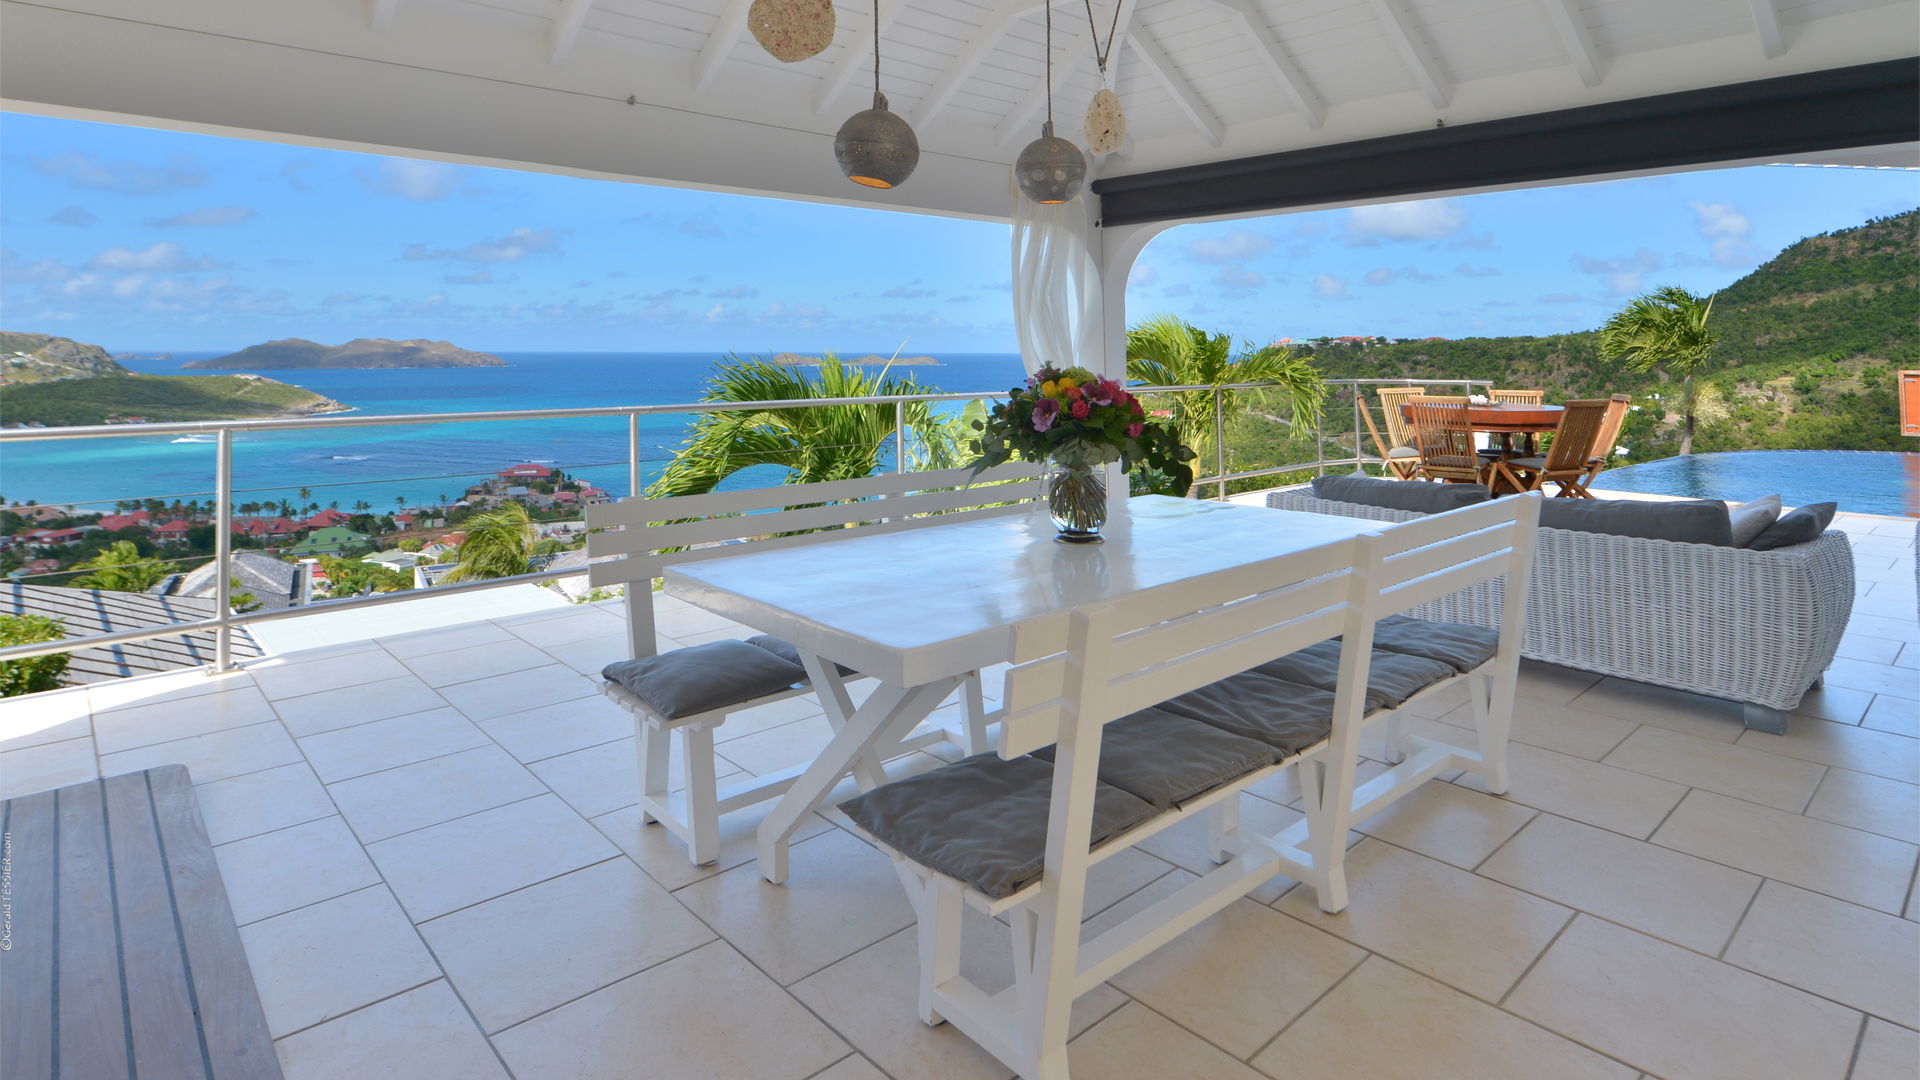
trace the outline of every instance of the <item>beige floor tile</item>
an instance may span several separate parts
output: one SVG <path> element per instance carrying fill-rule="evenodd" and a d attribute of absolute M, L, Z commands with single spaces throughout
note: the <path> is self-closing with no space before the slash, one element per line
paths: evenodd
<path fill-rule="evenodd" d="M 1863 728 L 1885 731 L 1912 737 L 1920 737 L 1920 706 L 1903 698 L 1888 696 L 1879 696 L 1874 698 L 1861 722 Z"/>
<path fill-rule="evenodd" d="M 160 674 L 118 679 L 91 684 L 85 688 L 93 711 L 101 712 L 232 690 L 255 684 L 243 669 L 215 676 L 201 670 L 180 670 Z"/>
<path fill-rule="evenodd" d="M 1559 704 L 1568 703 L 1595 686 L 1603 676 L 1596 673 L 1523 658 L 1520 663 L 1517 691 L 1521 696 Z"/>
<path fill-rule="evenodd" d="M 756 775 L 762 775 L 814 760 L 832 738 L 833 730 L 823 714 L 776 726 L 748 736 L 729 739 L 721 753 L 730 761 Z"/>
<path fill-rule="evenodd" d="M 485 679 L 508 673 L 551 665 L 552 659 L 548 654 L 518 639 L 510 638 L 504 641 L 474 648 L 416 656 L 405 661 L 408 668 L 429 685 L 438 688 Z"/>
<path fill-rule="evenodd" d="M 195 793 L 211 843 L 220 844 L 337 814 L 336 807 L 306 762 L 297 763 L 200 785 Z"/>
<path fill-rule="evenodd" d="M 1830 768 L 1805 812 L 1808 816 L 1887 836 L 1910 843 L 1920 843 L 1920 786 L 1839 768 Z"/>
<path fill-rule="evenodd" d="M 421 713 L 445 707 L 447 702 L 429 686 L 409 674 L 335 690 L 276 701 L 275 709 L 292 734 L 301 737 L 399 716 Z"/>
<path fill-rule="evenodd" d="M 1870 663 L 1892 664 L 1900 654 L 1903 645 L 1901 641 L 1855 634 L 1844 634 L 1837 648 L 1837 655 Z"/>
<path fill-rule="evenodd" d="M 597 695 L 549 705 L 522 712 L 483 721 L 479 727 L 524 764 L 633 736 L 636 721 L 632 715 L 603 696 Z"/>
<path fill-rule="evenodd" d="M 1913 669 L 1871 663 L 1845 658 L 1836 658 L 1823 675 L 1832 685 L 1911 699 L 1920 700 L 1920 676 Z"/>
<path fill-rule="evenodd" d="M 1909 783 L 1920 783 L 1920 739 L 1850 725 L 1811 720 L 1795 720 L 1783 736 L 1754 731 L 1741 735 L 1738 745 L 1766 751 L 1773 754 L 1870 773 Z"/>
<path fill-rule="evenodd" d="M 1659 728 L 1642 726 L 1603 759 L 1602 763 L 1794 812 L 1802 810 L 1826 771 L 1820 764 L 1772 754 L 1744 742 L 1733 745 L 1682 734 Z"/>
<path fill-rule="evenodd" d="M 183 764 L 188 768 L 193 782 L 201 784 L 297 762 L 302 759 L 294 742 L 278 722 L 268 722 L 139 748 L 103 756 L 101 766 L 104 775 L 116 775 L 171 763 Z"/>
<path fill-rule="evenodd" d="M 243 925 L 377 884 L 381 879 L 355 837 L 338 816 L 331 816 L 217 846 L 214 851 L 236 923 Z"/>
<path fill-rule="evenodd" d="M 857 1055 L 851 1055 L 817 1075 L 813 1080 L 887 1080 L 884 1074 L 867 1060 Z"/>
<path fill-rule="evenodd" d="M 1763 887 L 1722 959 L 1734 964 L 1911 1028 L 1920 1026 L 1920 926 L 1908 920 L 1769 880 Z"/>
<path fill-rule="evenodd" d="M 1550 815 L 1540 816 L 1477 870 L 1481 875 L 1710 955 L 1717 955 L 1729 939 L 1762 879 L 1755 876 L 1633 838 Z"/>
<path fill-rule="evenodd" d="M 752 1078 L 756 1080 L 804 1080 L 845 1055 L 849 1046 L 725 943 L 716 942 L 584 997 L 493 1037 L 495 1046 L 519 1080 L 680 1080 L 684 1078 Z"/>
<path fill-rule="evenodd" d="M 1217 1080 L 1259 1080 L 1257 1072 L 1145 1007 L 1135 1003 L 1123 1007 L 1069 1045 L 1069 1066 L 1075 1076 L 1100 1078 L 1104 1080 Z"/>
<path fill-rule="evenodd" d="M 568 642 L 564 647 L 555 647 L 548 654 L 579 673 L 598 679 L 601 671 L 609 664 L 631 658 L 632 651 L 623 633 Z M 656 653 L 664 653 L 683 646 L 674 639 L 656 636 Z"/>
<path fill-rule="evenodd" d="M 1294 890 L 1277 905 L 1280 910 L 1477 997 L 1497 1002 L 1574 914 L 1566 908 L 1434 860 L 1369 839 L 1350 850 L 1347 861 L 1350 903 L 1344 912 L 1330 916 L 1317 910 L 1308 890 Z"/>
<path fill-rule="evenodd" d="M 754 864 L 744 865 L 678 890 L 674 896 L 781 984 L 786 986 L 913 923 L 913 912 L 887 857 L 842 830 L 833 830 L 791 846 L 790 877 L 785 885 L 767 884 Z"/>
<path fill-rule="evenodd" d="M 1793 711 L 1795 715 L 1814 717 L 1845 724 L 1858 724 L 1874 697 L 1871 692 L 1825 683 L 1820 688 L 1807 691 L 1799 704 Z"/>
<path fill-rule="evenodd" d="M 549 795 L 492 809 L 370 845 L 366 849 L 402 904 L 416 921 L 423 921 L 601 861 L 617 852 L 611 843 L 554 797 Z"/>
<path fill-rule="evenodd" d="M 1904 643 L 1920 641 L 1920 625 L 1911 619 L 1890 618 L 1856 611 L 1849 619 L 1848 628 L 1850 632 L 1900 641 Z"/>
<path fill-rule="evenodd" d="M 482 648 L 512 640 L 512 635 L 506 630 L 489 622 L 476 622 L 454 626 L 433 628 L 379 638 L 376 642 L 394 656 L 404 661 L 431 654 Z"/>
<path fill-rule="evenodd" d="M 791 723 L 824 715 L 821 706 L 813 695 L 809 694 L 770 703 L 730 715 L 726 721 L 715 733 L 716 744 L 723 744 Z"/>
<path fill-rule="evenodd" d="M 1547 705 L 1523 698 L 1517 699 L 1510 736 L 1515 741 L 1590 760 L 1600 760 L 1639 726 L 1633 721 L 1568 705 Z"/>
<path fill-rule="evenodd" d="M 441 689 L 442 696 L 471 719 L 479 721 L 597 694 L 596 684 L 568 668 L 557 665 L 548 665 L 447 686 Z"/>
<path fill-rule="evenodd" d="M 248 665 L 246 670 L 268 699 L 278 700 L 335 690 L 408 675 L 408 671 L 402 663 L 380 648 L 372 647 L 339 654 L 330 653 L 312 658 L 297 654 L 282 658 L 271 658 Z"/>
<path fill-rule="evenodd" d="M 740 629 L 739 624 L 701 608 L 690 606 L 676 608 L 658 604 L 655 609 L 655 624 L 657 632 L 684 641 L 693 636 L 718 631 L 730 631 Z"/>
<path fill-rule="evenodd" d="M 1257 1068 L 1274 1077 L 1347 1077 L 1371 1080 L 1428 1080 L 1445 1077 L 1503 1080 L 1635 1080 L 1637 1071 L 1380 957 L 1371 957 L 1252 1061 Z"/>
<path fill-rule="evenodd" d="M 439 978 L 441 974 L 413 927 L 386 888 L 377 886 L 324 901 L 240 928 L 240 934 L 271 1034 L 278 1038 Z"/>
<path fill-rule="evenodd" d="M 1908 643 L 1902 646 L 1900 653 L 1890 662 L 1895 666 L 1911 670 L 1920 670 L 1920 644 Z"/>
<path fill-rule="evenodd" d="M 453 708 L 442 707 L 432 711 L 382 720 L 297 739 L 299 746 L 323 782 L 330 783 L 490 745 L 489 737 Z"/>
<path fill-rule="evenodd" d="M 330 784 L 328 790 L 361 841 L 370 843 L 484 810 L 546 793 L 544 785 L 497 746 L 491 745 Z"/>
<path fill-rule="evenodd" d="M 274 709 L 257 689 L 243 684 L 229 691 L 195 696 L 101 713 L 94 718 L 95 735 L 100 752 L 106 754 L 276 720 Z"/>
<path fill-rule="evenodd" d="M 0 797 L 10 797 L 61 787 L 102 775 L 91 736 L 27 747 L 0 753 Z M 113 769 L 111 774 L 134 771 L 146 766 Z"/>
<path fill-rule="evenodd" d="M 564 651 L 567 644 L 579 641 L 625 634 L 626 620 L 618 614 L 602 609 L 583 606 L 576 611 L 559 617 L 516 625 L 511 628 L 511 634 L 539 648 L 553 652 Z"/>
<path fill-rule="evenodd" d="M 1696 790 L 1689 794 L 1652 839 L 1656 843 L 1775 879 L 1889 912 L 1897 912 L 1904 900 L 1915 863 L 1915 846 L 1861 831 Z"/>
<path fill-rule="evenodd" d="M 1860 1024 L 1858 1013 L 1700 955 L 1588 916 L 1579 916 L 1506 1001 L 1506 1009 L 1667 1080 L 1841 1080 Z"/>
<path fill-rule="evenodd" d="M 496 1032 L 713 940 L 714 934 L 625 857 L 614 858 L 421 924 L 419 929 L 484 1030 Z"/>
<path fill-rule="evenodd" d="M 1204 874 L 1216 865 L 1209 856 L 1207 845 L 1208 827 L 1206 815 L 1199 815 L 1167 828 L 1139 843 L 1137 849 L 1195 874 Z M 1243 793 L 1241 797 L 1240 821 L 1242 828 L 1255 833 L 1274 835 L 1304 819 L 1302 812 Z M 1272 903 L 1295 884 L 1291 878 L 1280 876 L 1260 886 L 1248 895 L 1259 903 Z"/>
<path fill-rule="evenodd" d="M 11 698 L 0 703 L 0 752 L 9 751 L 90 736 L 92 732 L 90 716 L 92 707 L 88 689 L 81 687 L 40 693 Z"/>
<path fill-rule="evenodd" d="M 719 856 L 714 864 L 699 867 L 691 864 L 685 844 L 659 823 L 642 826 L 637 804 L 592 819 L 593 824 L 664 887 L 672 891 L 757 859 L 756 830 L 777 803 L 765 802 L 721 816 L 719 828 Z M 799 826 L 791 839 L 794 844 L 833 828 L 833 824 L 816 814 L 810 814 Z"/>
<path fill-rule="evenodd" d="M 1508 752 L 1510 789 L 1505 799 L 1631 836 L 1646 838 L 1687 791 L 1684 787 L 1672 782 L 1522 744 L 1512 744 Z M 1469 773 L 1456 782 L 1477 792 L 1486 790 L 1483 781 Z"/>
<path fill-rule="evenodd" d="M 1737 704 L 1655 685 L 1607 677 L 1572 701 L 1575 707 L 1719 741 L 1732 743 L 1744 728 L 1743 712 Z"/>
<path fill-rule="evenodd" d="M 1471 870 L 1537 814 L 1533 808 L 1451 784 L 1432 781 L 1402 798 L 1399 802 L 1356 826 L 1360 831 L 1417 852 Z"/>
<path fill-rule="evenodd" d="M 1869 1017 L 1860 1044 L 1850 1080 L 1910 1080 L 1920 1073 L 1920 1033 Z"/>
<path fill-rule="evenodd" d="M 1364 951 L 1264 905 L 1242 899 L 1113 977 L 1114 986 L 1240 1059 L 1254 1053 L 1365 957 Z"/>
<path fill-rule="evenodd" d="M 437 981 L 277 1041 L 276 1047 L 286 1080 L 338 1080 L 349 1077 L 371 1080 L 377 1077 L 414 1080 L 445 1077 L 449 1080 L 507 1080 L 507 1074 L 488 1043 L 445 980 Z"/>
<path fill-rule="evenodd" d="M 633 736 L 534 762 L 528 768 L 583 816 L 596 817 L 638 803 L 640 783 Z M 720 788 L 750 779 L 722 755 L 716 754 L 716 767 Z M 671 790 L 680 790 L 686 783 L 685 761 L 676 745 L 670 758 L 669 785 Z"/>

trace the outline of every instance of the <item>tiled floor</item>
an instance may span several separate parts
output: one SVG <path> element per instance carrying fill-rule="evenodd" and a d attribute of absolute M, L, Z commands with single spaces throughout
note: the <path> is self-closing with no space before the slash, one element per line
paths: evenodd
<path fill-rule="evenodd" d="M 1007 1072 L 951 1028 L 925 1029 L 914 1016 L 912 914 L 883 857 L 835 822 L 816 816 L 801 829 L 787 887 L 764 885 L 752 863 L 753 811 L 726 819 L 720 865 L 696 870 L 663 829 L 638 825 L 630 720 L 598 695 L 588 674 L 622 649 L 618 608 L 583 606 L 525 613 L 271 658 L 228 677 L 181 674 L 0 704 L 0 795 L 173 761 L 189 765 L 287 1072 L 294 1080 L 381 1075 L 421 1080 L 649 1078 L 996 1080 Z M 1912 522 L 1843 517 L 1855 537 L 1860 594 L 1841 658 L 1784 737 L 1746 732 L 1720 703 L 1538 664 L 1525 668 L 1507 798 L 1441 780 L 1366 824 L 1351 852 L 1352 906 L 1330 917 L 1282 878 L 1082 998 L 1071 1062 L 1084 1080 L 1256 1079 L 1261 1076 L 1913 1080 L 1920 1061 L 1920 934 L 1914 878 L 1920 817 L 1920 630 L 1914 618 Z M 1175 830 L 1099 868 L 1089 894 L 1092 921 L 1109 924 L 1204 869 L 1203 838 Z M 815 705 L 799 698 L 731 721 L 718 737 L 724 770 L 757 774 L 810 756 L 828 736 Z M 967 932 L 966 971 L 990 987 L 1011 979 L 992 921 L 979 916 Z M 739 632 L 704 613 L 662 601 L 661 631 L 698 642 Z M 1280 825 L 1298 817 L 1294 785 L 1270 781 L 1245 799 L 1248 819 Z M 1466 739 L 1452 702 L 1415 720 L 1423 734 Z M 890 769 L 931 768 L 934 758 L 915 753 Z"/>

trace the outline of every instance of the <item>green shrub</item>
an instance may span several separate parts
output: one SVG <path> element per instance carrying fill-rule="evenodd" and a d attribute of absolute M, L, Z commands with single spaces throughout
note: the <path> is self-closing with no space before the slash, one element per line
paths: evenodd
<path fill-rule="evenodd" d="M 22 659 L 0 662 L 0 697 L 17 696 L 56 688 L 71 659 L 68 654 L 52 654 Z M 60 621 L 44 616 L 24 615 L 20 616 L 0 616 L 0 646 L 15 646 L 58 640 L 66 637 L 64 625 Z"/>

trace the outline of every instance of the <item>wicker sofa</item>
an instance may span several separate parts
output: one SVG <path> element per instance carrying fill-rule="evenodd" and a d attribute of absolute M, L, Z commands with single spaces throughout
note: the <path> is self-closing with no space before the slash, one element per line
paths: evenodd
<path fill-rule="evenodd" d="M 1539 530 L 1522 654 L 1527 658 L 1739 702 L 1749 728 L 1780 734 L 1805 693 L 1818 686 L 1846 627 L 1854 594 L 1852 550 L 1844 532 L 1828 531 L 1808 542 L 1766 551 L 1544 527 Z M 1495 626 L 1501 585 L 1495 582 L 1432 602 L 1410 613 L 1419 618 Z M 1394 522 L 1424 516 L 1418 512 L 1316 498 L 1305 487 L 1269 493 L 1269 507 Z"/>

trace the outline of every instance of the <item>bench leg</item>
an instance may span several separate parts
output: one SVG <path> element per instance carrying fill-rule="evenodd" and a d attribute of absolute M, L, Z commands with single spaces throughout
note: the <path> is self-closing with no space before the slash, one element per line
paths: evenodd
<path fill-rule="evenodd" d="M 1226 848 L 1226 839 L 1239 830 L 1240 798 L 1237 794 L 1217 802 L 1207 815 L 1208 831 L 1207 855 L 1216 864 L 1225 863 L 1230 855 Z"/>
<path fill-rule="evenodd" d="M 641 824 L 653 824 L 660 820 L 655 809 L 666 804 L 669 786 L 670 738 L 666 732 L 643 721 L 637 721 L 635 743 L 638 769 L 641 780 Z"/>
<path fill-rule="evenodd" d="M 1468 675 L 1469 696 L 1472 703 L 1481 762 L 1478 771 L 1493 795 L 1505 795 L 1508 790 L 1507 753 L 1515 695 L 1511 685 L 1495 686 L 1495 675 Z"/>
<path fill-rule="evenodd" d="M 694 865 L 700 866 L 718 862 L 718 829 L 717 780 L 711 727 L 700 725 L 679 729 L 687 772 L 687 812 L 690 837 L 689 856 Z"/>
<path fill-rule="evenodd" d="M 1743 703 L 1743 714 L 1744 726 L 1748 729 L 1776 735 L 1784 735 L 1787 729 L 1788 713 L 1765 706 L 1749 703 Z"/>
<path fill-rule="evenodd" d="M 965 740 L 961 749 L 969 756 L 994 749 L 989 733 L 981 674 L 977 671 L 968 673 L 963 682 L 961 690 L 965 728 Z"/>
<path fill-rule="evenodd" d="M 1347 906 L 1348 900 L 1344 866 L 1346 831 L 1343 827 L 1336 833 L 1336 823 L 1344 820 L 1347 815 L 1334 813 L 1327 801 L 1329 764 L 1323 756 L 1300 761 L 1296 767 L 1303 795 L 1302 803 L 1309 821 L 1307 847 L 1319 879 L 1312 882 L 1320 911 L 1336 914 Z M 1341 797 L 1351 800 L 1353 794 L 1349 792 Z"/>
<path fill-rule="evenodd" d="M 919 1017 L 927 1026 L 936 1026 L 946 1022 L 935 1007 L 933 988 L 959 975 L 963 899 L 958 882 L 936 876 L 922 885 L 917 932 L 920 957 Z"/>

